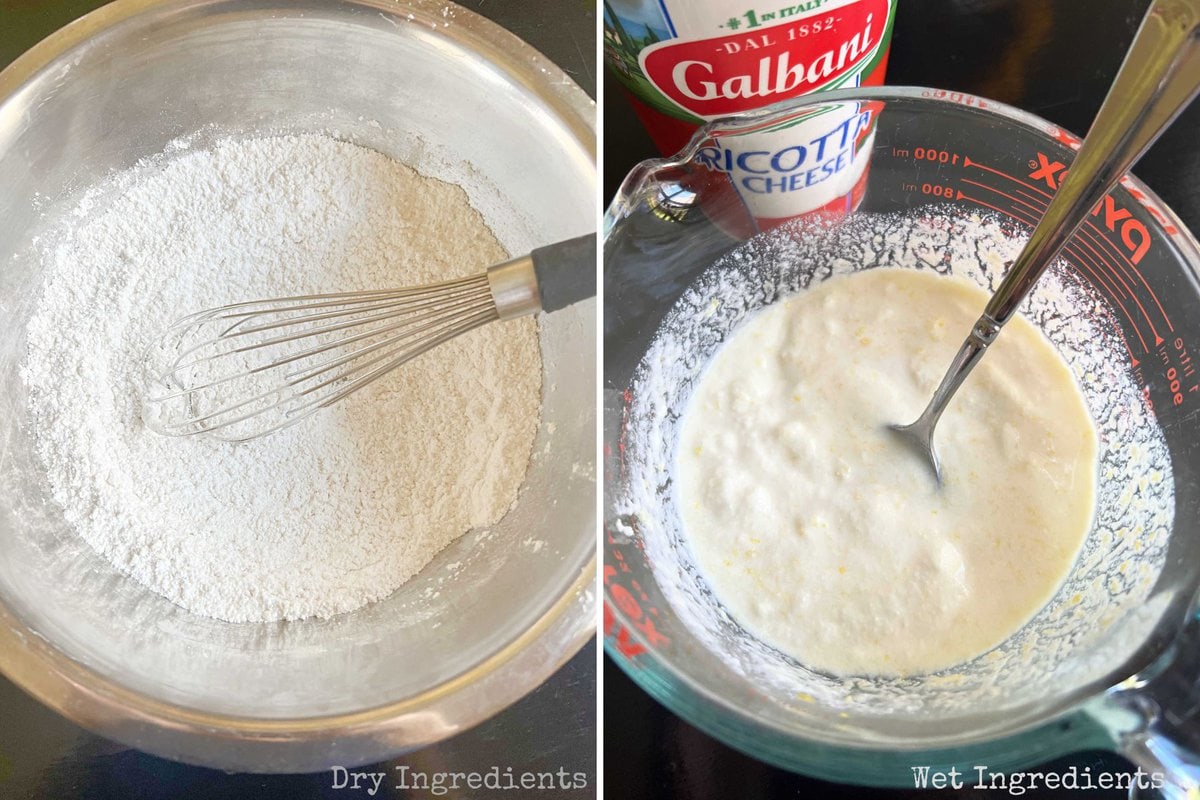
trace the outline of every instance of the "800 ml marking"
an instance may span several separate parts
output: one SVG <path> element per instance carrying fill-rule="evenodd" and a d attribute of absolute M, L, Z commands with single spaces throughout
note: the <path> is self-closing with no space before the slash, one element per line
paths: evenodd
<path fill-rule="evenodd" d="M 954 189 L 950 186 L 927 183 L 921 184 L 921 192 L 924 194 L 949 199 L 953 199 L 955 194 Z"/>

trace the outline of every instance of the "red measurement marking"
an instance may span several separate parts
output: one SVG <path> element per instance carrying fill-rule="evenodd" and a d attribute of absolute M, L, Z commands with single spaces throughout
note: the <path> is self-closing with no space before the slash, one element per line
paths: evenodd
<path fill-rule="evenodd" d="M 1097 234 L 1102 242 L 1107 243 L 1122 263 L 1127 266 L 1128 271 L 1137 277 L 1150 295 L 1167 325 L 1169 331 L 1174 332 L 1174 326 L 1167 315 L 1155 293 L 1149 286 L 1141 272 L 1128 256 L 1106 237 L 1100 229 L 1089 220 L 1086 224 Z"/>
<path fill-rule="evenodd" d="M 1106 266 L 1111 274 L 1113 268 L 1101 258 L 1089 259 L 1086 252 L 1079 247 L 1076 243 L 1072 243 L 1063 250 L 1069 250 L 1074 256 L 1077 262 L 1082 266 L 1086 266 L 1090 264 L 1102 271 Z M 1111 291 L 1118 303 L 1124 309 L 1123 304 L 1120 304 L 1120 298 L 1128 295 L 1122 288 L 1122 283 L 1111 283 Z M 1115 275 L 1117 281 L 1120 281 L 1120 275 Z M 1145 312 L 1142 308 L 1142 315 L 1145 317 Z M 1110 284 L 1106 284 L 1106 289 L 1109 285 Z M 1136 303 L 1136 296 L 1134 300 Z"/>
<path fill-rule="evenodd" d="M 1173 325 L 1152 288 L 1148 284 L 1144 277 L 1130 258 L 1105 236 L 1103 231 L 1089 219 L 1085 224 L 1100 237 L 1102 241 L 1106 242 L 1121 259 L 1122 265 L 1126 265 L 1131 273 L 1131 280 L 1135 279 L 1140 281 L 1150 295 L 1168 327 L 1169 331 L 1174 332 Z M 964 166 L 978 168 L 1005 178 L 1035 192 L 1048 200 L 1053 195 L 1021 179 L 997 169 L 972 160 L 964 155 Z M 1156 338 L 1159 336 L 1155 331 Z"/>
<path fill-rule="evenodd" d="M 1105 279 L 1102 274 L 1098 274 L 1091 270 L 1088 262 L 1082 260 L 1082 254 L 1069 243 L 1064 247 L 1064 251 L 1075 255 L 1075 261 L 1084 262 L 1080 265 L 1089 271 L 1125 312 L 1124 307 L 1120 302 L 1120 298 L 1126 295 L 1120 286 Z M 1008 210 L 1001 209 L 966 195 L 959 190 L 956 199 L 964 199 L 987 206 L 1008 216 L 1029 225 L 1035 224 L 1037 217 L 1030 217 L 1018 215 L 1016 209 Z M 1006 197 L 1012 197 L 990 187 L 970 181 L 966 181 L 985 189 L 989 189 Z M 1102 260 L 1095 265 L 1101 269 L 1107 265 L 1112 272 L 1112 267 Z M 1126 311 L 1130 323 L 1136 328 L 1134 321 Z M 1034 207 L 1030 206 L 1039 217 L 1041 213 Z M 1116 275 L 1116 279 L 1120 280 L 1120 275 Z"/>
<path fill-rule="evenodd" d="M 1034 186 L 1014 176 L 999 170 L 972 160 L 968 157 L 964 156 L 964 166 L 969 167 L 973 166 L 985 171 L 989 172 L 1008 179 L 1040 194 L 1048 198 L 1050 195 Z"/>
<path fill-rule="evenodd" d="M 1155 340 L 1155 346 L 1160 345 L 1163 340 L 1155 327 L 1143 305 L 1130 288 L 1130 295 L 1147 321 L 1154 336 Z M 1097 259 L 1104 263 L 1103 257 L 1084 237 L 1078 237 L 1079 241 L 1093 253 Z M 1123 285 L 1125 280 L 1121 278 Z"/>
<path fill-rule="evenodd" d="M 1132 289 L 1125 280 L 1118 263 L 1111 263 L 1101 258 L 1096 266 L 1107 267 L 1120 282 L 1120 286 L 1113 285 L 1113 294 L 1118 297 L 1132 296 L 1146 320 L 1154 331 L 1154 324 L 1134 294 Z M 964 178 L 963 182 L 991 191 L 1004 197 L 1015 203 L 1026 206 L 1036 215 L 1035 220 L 1030 224 L 1036 224 L 1036 220 L 1045 213 L 1046 203 L 1039 205 L 1033 202 L 1026 201 L 1001 191 L 995 187 Z M 1077 237 L 1082 240 L 1087 231 L 1081 228 L 1077 233 Z"/>
<path fill-rule="evenodd" d="M 1101 274 L 1091 268 L 1093 263 L 1099 271 L 1107 264 L 1101 259 L 1090 264 L 1083 251 L 1069 244 L 1065 249 L 1074 257 L 1074 262 L 1094 277 L 1107 288 Z M 1110 291 L 1116 304 L 1136 334 L 1145 353 L 1150 352 L 1150 348 L 1132 315 L 1117 296 L 1119 288 L 1114 284 Z M 1145 311 L 1136 297 L 1130 294 L 1143 316 L 1149 321 Z M 1137 362 L 1122 333 L 1122 341 L 1126 343 L 1126 348 L 1135 367 Z M 1120 329 L 1119 325 L 1114 327 Z"/>
<path fill-rule="evenodd" d="M 1101 258 L 1095 262 L 1091 262 L 1083 257 L 1084 253 L 1072 244 L 1068 244 L 1064 249 L 1069 255 L 1073 255 L 1077 265 L 1093 276 L 1095 282 L 1108 292 L 1136 334 L 1145 352 L 1150 352 L 1150 348 L 1141 332 L 1135 319 L 1122 302 L 1119 287 L 1105 280 L 1102 270 L 1107 266 L 1119 281 L 1122 277 L 1114 271 L 1113 267 Z M 1035 224 L 1036 219 L 1028 219 L 984 203 L 991 208 L 1029 225 Z M 1146 320 L 1150 322 L 1148 314 L 1134 295 L 1135 301 Z M 969 197 L 962 195 L 974 202 L 983 202 Z M 1129 352 L 1131 359 L 1136 360 L 1130 350 Z M 1092 269 L 1093 264 L 1101 272 Z"/>
<path fill-rule="evenodd" d="M 1179 234 L 1179 229 L 1169 220 L 1164 212 L 1147 196 L 1145 192 L 1134 186 L 1132 181 L 1127 177 L 1121 179 L 1121 183 L 1126 189 L 1160 224 L 1166 233 L 1173 236 Z"/>
<path fill-rule="evenodd" d="M 1140 281 L 1150 295 L 1171 332 L 1174 332 L 1173 325 L 1156 295 L 1132 259 L 1112 242 L 1095 223 L 1087 218 L 1084 225 L 1089 229 L 1113 250 L 1120 260 L 1120 264 L 1127 266 L 1126 272 L 1130 274 L 1130 280 Z M 1123 219 L 1131 216 L 1130 212 L 1116 207 L 1111 195 L 1106 195 L 1094 211 L 1092 217 L 1104 210 L 1106 227 L 1116 235 L 1116 223 Z M 1048 199 L 1052 196 L 1048 193 L 1035 187 L 1030 187 Z M 1022 183 L 1020 180 L 993 169 L 996 173 Z M 1039 163 L 1045 165 L 1047 159 L 1039 153 Z M 1132 246 L 1131 242 L 1124 238 L 1124 232 L 1122 238 L 1128 246 Z M 1154 337 L 1158 338 L 1157 330 Z"/>
<path fill-rule="evenodd" d="M 963 179 L 964 183 L 970 184 L 1003 196 L 1013 202 L 1027 207 L 1034 213 L 1035 217 L 1029 224 L 1035 224 L 1035 220 L 1041 217 L 1045 210 L 1045 205 L 1039 206 L 1032 202 L 1026 201 L 1001 191 L 995 187 L 967 179 Z M 1132 292 L 1114 266 L 1109 264 L 1101 259 L 1096 267 L 1101 268 L 1106 266 L 1113 272 L 1120 285 L 1110 283 L 1097 276 L 1105 289 L 1109 291 L 1119 303 L 1119 299 Z M 1142 309 L 1148 323 L 1153 327 L 1152 322 Z M 1070 251 L 1071 247 L 1069 243 L 1063 250 Z M 960 197 L 967 197 L 959 191 Z"/>
<path fill-rule="evenodd" d="M 643 610 L 641 603 L 628 589 L 616 581 L 618 570 L 607 564 L 602 569 L 602 582 L 612 602 L 631 623 L 634 630 L 640 632 L 645 640 L 645 644 L 635 641 L 630 629 L 619 622 L 607 598 L 603 604 L 603 627 L 605 635 L 614 636 L 618 650 L 625 658 L 632 658 L 647 651 L 648 647 L 656 647 L 669 642 L 669 638 L 659 631 L 651 615 L 658 616 L 658 610 L 653 607 Z M 632 585 L 641 598 L 641 602 L 648 602 L 648 596 L 636 581 L 631 581 Z M 621 567 L 628 571 L 627 566 L 622 562 Z M 614 556 L 621 558 L 615 551 Z"/>
<path fill-rule="evenodd" d="M 1123 272 L 1129 273 L 1130 269 L 1126 268 L 1119 262 L 1110 263 L 1097 253 L 1098 260 L 1097 267 L 1108 267 L 1120 283 L 1119 287 L 1113 286 L 1113 295 L 1118 298 L 1127 296 L 1132 297 L 1137 304 L 1139 309 L 1149 325 L 1156 339 L 1156 344 L 1161 344 L 1161 339 L 1152 320 L 1140 302 L 1133 290 L 1126 281 Z M 995 187 L 967 179 L 963 179 L 963 182 L 991 191 L 1005 197 L 1011 201 L 1025 206 L 1033 210 L 1039 219 L 1045 211 L 1046 204 L 1037 205 L 1033 202 L 1025 201 L 1001 191 Z M 1077 238 L 1082 241 L 1089 232 L 1081 227 L 1077 234 Z M 1094 224 L 1087 222 L 1089 226 L 1099 234 L 1099 230 Z M 1032 199 L 1033 195 L 1027 192 L 1021 192 Z M 1104 241 L 1109 241 L 1101 234 L 1098 238 Z M 1133 274 L 1129 274 L 1129 280 L 1136 280 Z M 1113 246 L 1114 251 L 1121 255 L 1120 251 Z M 1094 241 L 1097 236 L 1088 236 Z M 1135 273 L 1140 277 L 1136 270 L 1131 271 Z M 1164 319 L 1167 317 L 1164 312 Z"/>
<path fill-rule="evenodd" d="M 1073 149 L 1079 149 L 1082 141 L 1080 138 L 1060 128 L 1054 127 L 1050 129 L 1052 136 L 1059 142 Z"/>
<path fill-rule="evenodd" d="M 1041 198 L 1035 195 L 1034 193 L 1023 188 L 1017 188 L 1015 191 L 1029 198 L 1034 201 L 1041 202 Z"/>
<path fill-rule="evenodd" d="M 1112 272 L 1112 267 L 1101 259 L 1092 260 L 1086 257 L 1086 253 L 1078 247 L 1074 242 L 1064 247 L 1064 252 L 1069 252 L 1079 265 L 1089 269 L 1093 266 L 1103 274 L 1103 270 L 1108 266 L 1108 272 Z M 1110 278 L 1108 282 L 1101 281 L 1124 311 L 1124 305 L 1120 303 L 1120 298 L 1127 296 L 1120 283 L 1114 282 Z M 1115 276 L 1119 282 L 1120 276 Z M 1146 315 L 1143 310 L 1143 317 Z"/>
<path fill-rule="evenodd" d="M 1037 155 L 1037 165 L 1034 171 L 1029 175 L 1030 179 L 1035 181 L 1040 180 L 1044 181 L 1050 188 L 1055 188 L 1056 176 L 1058 172 L 1065 170 L 1065 165 L 1061 162 L 1056 161 L 1052 162 L 1043 154 L 1039 152 Z"/>
<path fill-rule="evenodd" d="M 629 629 L 617 622 L 615 614 L 606 600 L 603 604 L 603 626 L 604 634 L 614 638 L 619 653 L 629 660 L 648 651 L 647 648 L 634 640 Z"/>
<path fill-rule="evenodd" d="M 1119 261 L 1106 260 L 1104 256 L 1088 243 L 1093 242 L 1102 247 L 1103 237 L 1097 235 L 1082 226 L 1078 231 L 1075 238 L 1082 245 L 1087 247 L 1095 256 L 1099 262 L 1107 266 L 1118 279 L 1131 296 L 1137 301 L 1135 290 L 1125 279 L 1128 274 L 1129 280 L 1136 282 L 1136 278 L 1125 270 Z M 1139 302 L 1139 306 L 1151 327 L 1154 331 L 1154 325 Z"/>
<path fill-rule="evenodd" d="M 1023 200 L 1003 192 L 994 187 L 964 178 L 962 182 L 986 189 L 1007 198 L 1012 201 L 1027 206 L 1039 216 L 1044 212 L 1044 206 L 1040 208 L 1031 202 Z"/>
<path fill-rule="evenodd" d="M 1097 283 L 1106 289 L 1122 312 L 1137 335 L 1146 353 L 1150 351 L 1136 323 L 1115 293 L 1098 273 L 1094 271 L 1090 265 L 1080 259 L 1075 259 L 1080 262 L 1080 266 L 1095 278 Z M 1019 215 L 1013 210 L 1000 208 L 979 199 L 968 196 L 958 190 L 956 199 L 969 201 L 991 209 L 1011 218 L 1028 225 L 1033 223 L 1029 220 Z M 1134 355 L 1130 354 L 1131 360 Z"/>
<path fill-rule="evenodd" d="M 1126 307 L 1114 293 L 1114 301 L 1134 331 L 1145 353 L 1150 352 L 1150 348 L 1133 317 Z M 1073 253 L 1077 264 L 1099 278 L 1099 276 L 1089 265 L 1083 251 L 1075 247 L 1071 252 Z M 1121 334 L 1121 338 L 1135 368 L 1139 363 L 1128 344 L 1121 325 L 1113 325 Z M 1142 314 L 1146 318 L 1146 312 L 1137 300 L 1136 296 L 1130 293 Z M 1097 269 L 1102 269 L 1106 262 L 1099 260 L 1095 262 Z M 1075 246 L 1071 244 L 1068 249 Z"/>

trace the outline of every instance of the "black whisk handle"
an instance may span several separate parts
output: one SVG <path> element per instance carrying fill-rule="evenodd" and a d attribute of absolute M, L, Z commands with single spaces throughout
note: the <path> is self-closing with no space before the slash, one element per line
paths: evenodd
<path fill-rule="evenodd" d="M 543 311 L 550 312 L 559 310 L 579 301 L 594 297 L 596 293 L 597 245 L 596 233 L 586 235 L 535 249 L 531 252 Z"/>

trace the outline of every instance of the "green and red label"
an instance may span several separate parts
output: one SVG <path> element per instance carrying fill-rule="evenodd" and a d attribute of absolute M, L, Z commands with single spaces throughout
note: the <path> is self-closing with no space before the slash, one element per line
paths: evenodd
<path fill-rule="evenodd" d="M 780 20 L 770 18 L 770 26 L 754 11 L 745 12 L 742 18 L 754 22 L 726 35 L 704 39 L 665 41 L 646 48 L 638 56 L 645 79 L 663 96 L 688 114 L 709 119 L 751 110 L 767 104 L 841 84 L 858 75 L 880 50 L 888 27 L 890 8 L 888 0 L 859 0 L 832 10 L 819 10 L 810 16 L 787 16 Z M 725 28 L 739 20 L 734 18 L 725 22 Z"/>
<path fill-rule="evenodd" d="M 669 155 L 681 150 L 704 121 L 753 110 L 810 93 L 882 83 L 897 0 L 813 0 L 773 6 L 747 6 L 740 0 L 605 0 L 604 9 L 606 59 L 613 74 L 629 93 L 636 113 L 662 153 Z M 794 120 L 778 120 L 703 143 L 692 160 L 705 171 L 697 180 L 707 198 L 735 193 L 745 214 L 742 222 L 722 220 L 721 225 L 736 235 L 749 235 L 797 216 L 813 214 L 840 215 L 855 209 L 865 189 L 877 103 L 844 103 L 798 113 Z"/>
<path fill-rule="evenodd" d="M 629 92 L 641 120 L 664 154 L 677 151 L 704 120 L 756 109 L 786 99 L 821 90 L 882 83 L 897 0 L 812 0 L 768 6 L 746 6 L 742 0 L 605 0 L 604 11 L 606 60 L 614 76 Z"/>

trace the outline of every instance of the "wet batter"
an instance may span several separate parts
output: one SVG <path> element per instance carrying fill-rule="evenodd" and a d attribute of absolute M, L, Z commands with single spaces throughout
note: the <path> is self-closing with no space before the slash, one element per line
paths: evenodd
<path fill-rule="evenodd" d="M 955 397 L 936 430 L 945 483 L 938 490 L 928 469 L 884 427 L 916 418 L 989 296 L 964 279 L 902 269 L 875 269 L 836 278 L 765 309 L 730 337 L 699 381 L 684 420 L 676 466 L 683 526 L 699 564 L 720 599 L 749 631 L 814 668 L 840 674 L 902 675 L 934 671 L 978 656 L 1006 639 L 1048 602 L 1069 571 L 1092 522 L 1097 474 L 1097 436 L 1070 369 L 1031 323 L 1015 317 Z"/>

